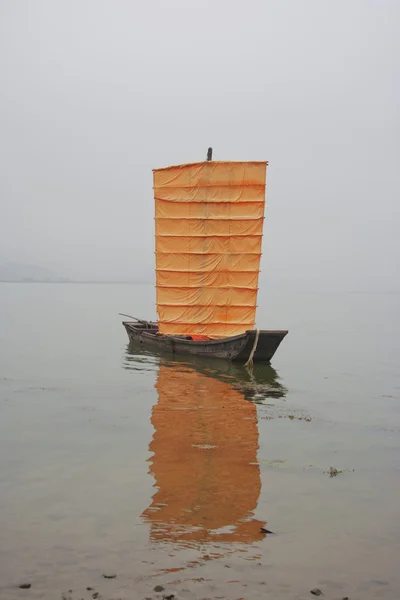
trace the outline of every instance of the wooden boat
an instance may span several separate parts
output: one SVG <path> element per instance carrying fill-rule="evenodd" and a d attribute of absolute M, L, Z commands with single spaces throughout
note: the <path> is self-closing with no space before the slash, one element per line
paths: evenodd
<path fill-rule="evenodd" d="M 154 170 L 156 282 L 156 302 L 158 322 L 139 320 L 122 322 L 130 340 L 152 348 L 164 349 L 175 354 L 204 356 L 243 362 L 270 362 L 281 342 L 289 331 L 255 329 L 255 319 L 265 202 L 266 162 L 238 162 L 212 161 L 212 150 L 209 149 L 206 162 L 180 165 Z"/>
<path fill-rule="evenodd" d="M 134 322 L 124 321 L 123 324 L 131 342 L 182 355 L 189 355 L 203 356 L 209 358 L 224 358 L 230 360 L 244 362 L 249 361 L 253 348 L 255 348 L 252 358 L 252 362 L 270 362 L 281 342 L 288 332 L 284 331 L 259 331 L 258 338 L 256 345 L 257 330 L 246 331 L 240 335 L 214 340 L 192 340 L 190 336 L 176 336 L 159 334 L 157 323 L 149 321 Z"/>
<path fill-rule="evenodd" d="M 226 359 L 234 361 L 247 362 L 250 358 L 253 348 L 256 347 L 252 357 L 253 362 L 270 362 L 281 342 L 288 332 L 283 330 L 264 330 L 259 331 L 257 343 L 255 345 L 257 330 L 250 330 L 236 336 L 212 340 L 192 340 L 190 336 L 174 336 L 159 334 L 157 322 L 122 322 L 131 342 L 182 355 L 193 355 Z"/>

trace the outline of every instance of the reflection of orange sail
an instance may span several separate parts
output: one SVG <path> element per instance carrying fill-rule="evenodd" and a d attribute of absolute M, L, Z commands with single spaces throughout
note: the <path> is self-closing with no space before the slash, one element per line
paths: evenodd
<path fill-rule="evenodd" d="M 159 394 L 158 403 L 153 407 L 152 421 L 155 431 L 150 447 L 152 452 L 151 467 L 158 489 L 149 508 L 143 513 L 143 517 L 151 523 L 151 539 L 170 541 L 236 541 L 250 543 L 263 538 L 260 527 L 264 524 L 252 518 L 261 489 L 259 467 L 257 463 L 258 436 L 256 406 L 245 399 L 242 393 L 232 388 L 229 384 L 191 369 L 178 370 L 161 365 L 156 386 Z"/>

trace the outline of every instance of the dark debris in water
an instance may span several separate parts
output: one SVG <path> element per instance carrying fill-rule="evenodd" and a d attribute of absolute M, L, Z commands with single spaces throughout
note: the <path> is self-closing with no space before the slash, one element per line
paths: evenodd
<path fill-rule="evenodd" d="M 309 416 L 300 416 L 292 415 L 292 414 L 287 417 L 291 420 L 303 420 L 307 422 L 311 422 L 312 420 L 313 419 Z M 281 416 L 280 416 L 279 418 L 285 418 Z"/>
<path fill-rule="evenodd" d="M 290 414 L 281 414 L 275 413 L 277 414 L 269 414 L 265 416 L 261 416 L 261 419 L 268 420 L 272 420 L 277 418 L 280 419 L 288 419 L 292 421 L 296 420 L 299 421 L 311 422 L 312 421 L 312 417 L 308 415 L 304 415 L 298 414 L 300 415 Z"/>
<path fill-rule="evenodd" d="M 330 467 L 328 471 L 328 473 L 330 477 L 334 477 L 338 475 L 343 473 L 343 470 L 338 470 L 337 468 L 331 467 Z"/>
<path fill-rule="evenodd" d="M 274 532 L 273 532 L 269 530 L 264 527 L 261 527 L 260 530 L 260 532 L 267 534 L 270 534 L 275 535 Z"/>
<path fill-rule="evenodd" d="M 335 477 L 344 473 L 345 472 L 349 472 L 349 471 L 353 472 L 356 470 L 354 469 L 337 469 L 336 467 L 332 467 L 332 466 L 326 471 L 323 472 L 327 474 L 332 478 Z"/>

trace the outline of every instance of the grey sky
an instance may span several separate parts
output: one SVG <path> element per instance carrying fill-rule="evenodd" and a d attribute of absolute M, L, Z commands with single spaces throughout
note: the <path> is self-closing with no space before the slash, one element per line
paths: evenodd
<path fill-rule="evenodd" d="M 1 163 L 0 261 L 29 262 L 53 268 L 60 274 L 75 278 L 133 279 L 153 278 L 153 205 L 151 168 L 204 159 L 208 145 L 214 146 L 214 159 L 269 160 L 266 220 L 261 282 L 286 283 L 304 288 L 399 289 L 399 107 L 400 7 L 398 0 L 106 0 L 0 0 L 0 141 Z"/>

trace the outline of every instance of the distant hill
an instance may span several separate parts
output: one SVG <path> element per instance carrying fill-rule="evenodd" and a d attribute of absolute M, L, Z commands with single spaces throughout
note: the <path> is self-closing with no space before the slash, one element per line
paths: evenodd
<path fill-rule="evenodd" d="M 41 266 L 15 263 L 8 263 L 0 265 L 0 281 L 5 282 L 67 282 L 69 279 L 58 276 L 55 272 L 50 269 Z"/>

